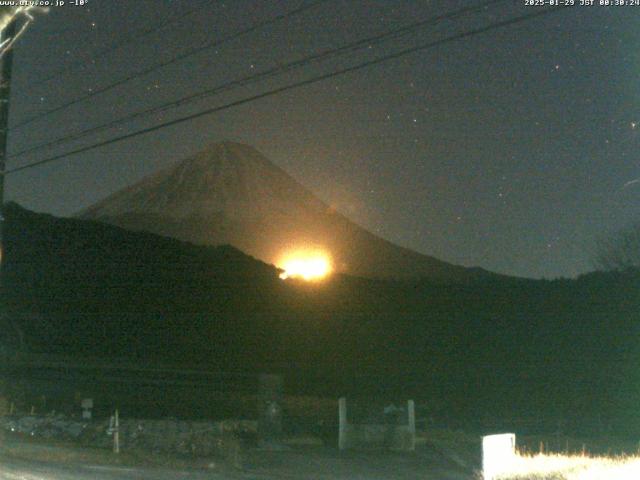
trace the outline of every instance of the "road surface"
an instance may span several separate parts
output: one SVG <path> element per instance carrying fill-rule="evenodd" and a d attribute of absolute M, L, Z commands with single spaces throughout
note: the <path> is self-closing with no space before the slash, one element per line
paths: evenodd
<path fill-rule="evenodd" d="M 212 480 L 411 480 L 473 480 L 477 478 L 469 467 L 452 462 L 436 452 L 395 453 L 375 451 L 343 452 L 330 448 L 312 448 L 299 450 L 279 451 L 267 451 L 253 450 L 244 452 L 241 469 L 223 468 L 219 466 L 212 468 L 171 468 L 140 466 L 102 465 L 76 459 L 65 461 L 46 461 L 27 456 L 4 452 L 0 454 L 0 480 Z M 45 447 L 51 451 L 57 447 Z"/>
<path fill-rule="evenodd" d="M 5 455 L 0 455 L 0 480 L 7 480 L 132 480 L 212 480 L 222 480 L 233 479 L 242 477 L 227 476 L 214 472 L 177 470 L 154 468 L 90 465 L 84 465 L 72 463 L 45 462 L 22 459 Z"/>

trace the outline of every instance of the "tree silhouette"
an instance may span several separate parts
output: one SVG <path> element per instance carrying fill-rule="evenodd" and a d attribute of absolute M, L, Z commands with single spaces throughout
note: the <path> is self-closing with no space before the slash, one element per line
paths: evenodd
<path fill-rule="evenodd" d="M 594 261 L 595 265 L 598 269 L 610 271 L 613 270 L 625 270 L 631 268 L 640 268 L 640 223 L 637 223 L 627 228 L 622 230 L 609 237 L 601 239 L 597 244 Z"/>

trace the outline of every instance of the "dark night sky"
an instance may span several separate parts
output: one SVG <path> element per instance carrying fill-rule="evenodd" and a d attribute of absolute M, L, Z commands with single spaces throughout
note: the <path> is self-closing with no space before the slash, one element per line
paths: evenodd
<path fill-rule="evenodd" d="M 628 183 L 640 177 L 640 7 L 593 7 L 577 7 L 447 44 L 338 77 L 12 175 L 7 178 L 7 197 L 37 211 L 67 216 L 150 173 L 219 140 L 229 139 L 252 144 L 327 202 L 357 222 L 388 240 L 448 261 L 528 277 L 574 276 L 589 270 L 595 238 L 640 220 L 640 183 Z M 12 125 L 185 50 L 306 4 L 310 1 L 89 0 L 87 7 L 58 7 L 39 17 L 15 49 L 11 118 Z M 10 133 L 10 153 L 153 105 L 328 48 L 472 4 L 464 2 L 330 0 L 301 14 L 177 63 Z M 388 53 L 535 10 L 521 1 L 490 7 L 486 12 L 424 28 L 415 34 L 280 77 L 209 98 L 66 145 L 9 160 L 8 169 L 83 145 Z M 195 13 L 167 28 L 125 45 L 106 56 L 95 58 L 95 53 L 135 32 L 199 6 Z M 38 86 L 38 80 L 82 58 L 87 64 Z"/>

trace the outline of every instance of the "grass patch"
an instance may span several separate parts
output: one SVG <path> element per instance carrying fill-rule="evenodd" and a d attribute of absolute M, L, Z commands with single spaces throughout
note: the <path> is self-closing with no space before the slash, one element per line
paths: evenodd
<path fill-rule="evenodd" d="M 543 454 L 529 455 L 519 453 L 509 467 L 509 472 L 496 477 L 501 480 L 635 480 L 640 479 L 640 456 L 623 456 L 611 457 L 580 455 Z"/>

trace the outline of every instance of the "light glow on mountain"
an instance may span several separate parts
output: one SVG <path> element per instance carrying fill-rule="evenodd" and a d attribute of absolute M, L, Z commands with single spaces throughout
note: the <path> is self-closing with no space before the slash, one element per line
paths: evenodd
<path fill-rule="evenodd" d="M 313 281 L 320 280 L 327 277 L 333 270 L 330 256 L 324 252 L 318 251 L 298 251 L 284 255 L 282 261 L 278 262 L 278 267 L 284 270 L 280 275 L 280 279 L 295 278 L 299 278 L 308 281 Z"/>

